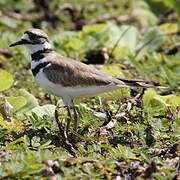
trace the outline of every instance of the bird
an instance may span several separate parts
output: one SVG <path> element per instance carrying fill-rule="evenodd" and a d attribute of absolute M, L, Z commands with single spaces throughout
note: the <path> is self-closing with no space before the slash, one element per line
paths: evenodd
<path fill-rule="evenodd" d="M 19 45 L 23 45 L 29 48 L 31 53 L 31 67 L 32 73 L 35 79 L 42 89 L 43 89 L 49 93 L 62 98 L 64 104 L 67 108 L 69 118 L 67 119 L 66 132 L 68 133 L 70 126 L 70 122 L 72 118 L 71 113 L 70 107 L 72 107 L 74 112 L 74 131 L 77 132 L 78 128 L 78 114 L 75 106 L 74 99 L 79 98 L 90 97 L 102 94 L 102 93 L 116 90 L 120 88 L 131 88 L 135 87 L 148 88 L 155 87 L 149 84 L 148 85 L 149 81 L 140 79 L 127 79 L 114 76 L 103 72 L 94 67 L 61 55 L 52 49 L 49 39 L 47 35 L 44 31 L 40 29 L 31 28 L 26 30 L 19 41 L 11 44 L 10 47 L 13 47 Z"/>

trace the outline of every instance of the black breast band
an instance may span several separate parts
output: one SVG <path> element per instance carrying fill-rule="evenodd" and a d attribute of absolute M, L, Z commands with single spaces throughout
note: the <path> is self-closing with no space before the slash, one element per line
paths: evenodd
<path fill-rule="evenodd" d="M 38 65 L 33 69 L 32 70 L 33 75 L 36 76 L 42 68 L 46 67 L 49 63 L 50 65 L 50 62 L 45 62 L 41 63 Z"/>

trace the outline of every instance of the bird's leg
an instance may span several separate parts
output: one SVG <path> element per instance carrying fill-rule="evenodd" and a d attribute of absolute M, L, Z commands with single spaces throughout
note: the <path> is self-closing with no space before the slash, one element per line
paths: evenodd
<path fill-rule="evenodd" d="M 75 106 L 73 106 L 74 116 L 75 123 L 74 127 L 74 131 L 77 132 L 79 121 L 79 119 L 77 111 Z"/>
<path fill-rule="evenodd" d="M 58 125 L 59 129 L 62 139 L 62 141 L 65 147 L 65 149 L 67 149 L 71 155 L 75 156 L 74 150 L 73 152 L 74 146 L 68 141 L 68 137 L 67 134 L 64 130 L 64 126 L 62 124 L 59 120 L 58 113 L 57 109 L 55 109 L 55 118 Z"/>
<path fill-rule="evenodd" d="M 70 106 L 68 105 L 65 107 L 67 108 L 68 116 L 67 120 L 66 133 L 68 137 L 68 132 L 70 128 L 70 123 L 72 118 L 70 110 Z"/>
<path fill-rule="evenodd" d="M 74 126 L 74 131 L 77 132 L 79 121 L 79 119 L 77 111 L 73 101 L 72 102 L 74 114 L 74 123 L 75 121 Z"/>

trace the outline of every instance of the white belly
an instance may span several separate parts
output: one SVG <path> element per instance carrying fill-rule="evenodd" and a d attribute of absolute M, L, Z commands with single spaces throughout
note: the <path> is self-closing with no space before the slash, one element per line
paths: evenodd
<path fill-rule="evenodd" d="M 116 85 L 112 84 L 105 86 L 98 86 L 82 87 L 78 86 L 74 87 L 64 87 L 59 84 L 56 84 L 49 81 L 46 77 L 44 73 L 43 73 L 41 69 L 40 71 L 36 76 L 35 78 L 38 83 L 41 87 L 42 88 L 46 91 L 57 96 L 61 96 L 64 100 L 66 98 L 70 99 L 86 97 L 89 97 L 104 93 L 105 92 L 111 91 L 121 88 Z"/>
<path fill-rule="evenodd" d="M 64 93 L 64 88 L 62 86 L 58 84 L 58 85 L 53 83 L 47 79 L 47 78 L 43 72 L 42 69 L 41 69 L 39 73 L 35 76 L 36 81 L 37 81 L 41 88 L 48 92 L 57 96 L 61 96 L 61 97 L 63 96 L 65 92 Z"/>

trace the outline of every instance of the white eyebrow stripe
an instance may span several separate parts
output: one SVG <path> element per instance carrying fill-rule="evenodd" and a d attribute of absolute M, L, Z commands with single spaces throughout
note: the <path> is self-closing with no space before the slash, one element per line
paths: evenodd
<path fill-rule="evenodd" d="M 26 34 L 22 34 L 24 35 L 20 38 L 22 39 L 25 39 L 29 41 L 30 41 L 28 34 L 24 33 Z"/>

